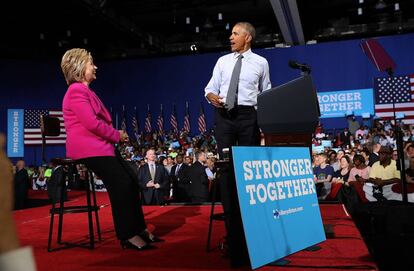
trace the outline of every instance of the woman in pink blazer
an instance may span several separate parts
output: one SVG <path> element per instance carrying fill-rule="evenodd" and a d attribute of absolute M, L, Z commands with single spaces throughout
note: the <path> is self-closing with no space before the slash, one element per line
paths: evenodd
<path fill-rule="evenodd" d="M 67 135 L 66 144 L 67 156 L 72 159 L 80 161 L 102 178 L 110 198 L 116 234 L 123 248 L 142 250 L 155 248 L 148 243 L 162 240 L 148 232 L 139 198 L 139 191 L 135 176 L 127 170 L 128 165 L 115 155 L 114 144 L 127 139 L 127 135 L 123 130 L 119 131 L 113 128 L 110 114 L 94 91 L 89 88 L 90 83 L 96 79 L 96 72 L 97 68 L 94 64 L 91 54 L 84 49 L 75 48 L 67 51 L 62 58 L 61 67 L 67 83 L 69 87 L 63 99 L 63 115 Z"/>

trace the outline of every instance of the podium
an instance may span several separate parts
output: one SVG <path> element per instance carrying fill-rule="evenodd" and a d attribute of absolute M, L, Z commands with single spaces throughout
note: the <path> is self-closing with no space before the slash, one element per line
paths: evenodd
<path fill-rule="evenodd" d="M 302 146 L 311 147 L 312 143 L 312 133 L 314 132 L 319 120 L 320 112 L 316 92 L 310 75 L 307 74 L 284 84 L 263 92 L 258 95 L 258 106 L 257 113 L 258 123 L 264 134 L 266 146 Z"/>

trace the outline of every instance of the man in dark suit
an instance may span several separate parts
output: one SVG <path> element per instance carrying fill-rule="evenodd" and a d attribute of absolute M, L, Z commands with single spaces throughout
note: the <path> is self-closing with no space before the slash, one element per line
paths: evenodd
<path fill-rule="evenodd" d="M 209 200 L 208 179 L 205 169 L 204 163 L 206 162 L 206 154 L 202 151 L 196 151 L 195 156 L 196 162 L 190 167 L 189 172 L 189 178 L 191 182 L 191 201 L 195 203 L 207 202 Z"/>
<path fill-rule="evenodd" d="M 190 200 L 189 194 L 190 192 L 190 180 L 187 175 L 190 167 L 186 164 L 183 161 L 183 156 L 181 155 L 177 155 L 176 160 L 177 164 L 172 167 L 171 169 L 170 176 L 172 181 L 173 193 L 173 198 L 178 202 L 189 202 Z"/>
<path fill-rule="evenodd" d="M 14 178 L 15 208 L 13 209 L 17 210 L 25 208 L 29 186 L 29 179 L 27 171 L 25 168 L 25 163 L 23 160 L 19 160 L 16 164 L 16 172 Z"/>
<path fill-rule="evenodd" d="M 143 192 L 143 203 L 147 205 L 162 205 L 164 202 L 164 198 L 165 190 L 169 190 L 168 174 L 164 166 L 156 163 L 156 159 L 155 150 L 151 149 L 146 151 L 147 164 L 139 168 L 138 175 L 138 181 L 141 188 Z"/>

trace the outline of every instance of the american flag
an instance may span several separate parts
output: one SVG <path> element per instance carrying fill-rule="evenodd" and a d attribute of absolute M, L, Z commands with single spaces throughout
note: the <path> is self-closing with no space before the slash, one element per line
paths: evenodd
<path fill-rule="evenodd" d="M 202 134 L 206 132 L 206 122 L 205 117 L 204 110 L 202 105 L 200 105 L 200 114 L 198 120 L 198 127 L 200 134 Z"/>
<path fill-rule="evenodd" d="M 178 131 L 178 125 L 176 115 L 176 108 L 174 103 L 173 108 L 173 109 L 171 113 L 170 122 L 171 128 L 174 133 L 177 133 Z"/>
<path fill-rule="evenodd" d="M 157 121 L 158 131 L 160 135 L 164 133 L 164 125 L 163 108 L 161 103 L 160 113 L 157 119 Z"/>
<path fill-rule="evenodd" d="M 414 74 L 412 75 L 390 77 L 385 77 L 375 78 L 374 83 L 374 89 L 376 102 L 375 107 L 375 114 L 382 119 L 393 119 L 394 115 L 393 106 L 393 101 L 395 106 L 395 112 L 404 114 L 405 116 L 403 120 L 404 123 L 409 124 L 414 123 Z"/>
<path fill-rule="evenodd" d="M 66 144 L 66 131 L 64 126 L 63 115 L 62 111 L 52 110 L 24 110 L 24 145 L 37 145 L 42 144 L 42 136 L 40 126 L 40 115 L 42 114 L 45 116 L 58 117 L 60 121 L 60 135 L 56 137 L 46 137 L 46 144 Z"/>
<path fill-rule="evenodd" d="M 126 108 L 124 104 L 122 107 L 122 112 L 121 127 L 122 130 L 126 131 L 127 128 L 126 123 Z"/>
<path fill-rule="evenodd" d="M 148 106 L 147 115 L 145 121 L 145 132 L 147 133 L 151 133 L 152 129 L 151 124 L 151 115 L 149 105 Z"/>
<path fill-rule="evenodd" d="M 190 121 L 189 110 L 188 102 L 186 102 L 186 110 L 184 118 L 183 131 L 187 132 L 188 133 L 189 133 L 191 129 L 190 125 Z"/>
<path fill-rule="evenodd" d="M 132 124 L 134 135 L 137 137 L 139 133 L 139 124 L 137 114 L 137 110 L 135 106 L 134 109 L 134 114 L 132 118 Z"/>

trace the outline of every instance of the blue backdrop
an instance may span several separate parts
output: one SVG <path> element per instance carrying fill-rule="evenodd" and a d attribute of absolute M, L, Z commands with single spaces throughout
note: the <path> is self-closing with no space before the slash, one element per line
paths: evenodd
<path fill-rule="evenodd" d="M 200 102 L 204 104 L 208 127 L 212 127 L 213 119 L 212 108 L 204 101 L 203 90 L 210 77 L 215 63 L 218 57 L 229 52 L 184 56 L 125 60 L 105 62 L 95 59 L 98 68 L 98 79 L 92 86 L 108 107 L 113 107 L 119 114 L 124 103 L 127 107 L 128 116 L 132 114 L 134 105 L 138 107 L 141 127 L 146 113 L 146 105 L 150 104 L 153 120 L 158 116 L 160 104 L 164 104 L 164 115 L 166 127 L 169 128 L 169 115 L 174 101 L 176 103 L 179 126 L 182 127 L 185 105 L 185 101 L 189 101 L 192 131 L 196 133 Z M 292 59 L 309 64 L 312 68 L 312 74 L 317 91 L 349 90 L 373 87 L 373 77 L 384 75 L 376 70 L 359 47 L 360 40 L 332 42 L 312 45 L 254 50 L 257 53 L 267 58 L 270 66 L 271 79 L 273 87 L 293 79 L 299 75 L 298 71 L 288 68 L 287 63 Z M 7 116 L 7 108 L 42 109 L 60 109 L 62 99 L 67 87 L 60 69 L 60 60 L 53 62 L 45 62 L 14 60 L 0 60 L 1 83 L 0 90 L 0 131 L 6 132 Z M 397 64 L 396 75 L 408 74 L 414 72 L 414 55 L 411 50 L 414 46 L 414 34 L 379 38 L 381 43 Z M 30 162 L 40 161 L 40 147 L 25 147 L 25 159 Z M 322 120 L 326 128 L 341 128 L 347 126 L 344 118 Z M 57 155 L 64 155 L 64 146 L 48 147 L 48 158 Z"/>

